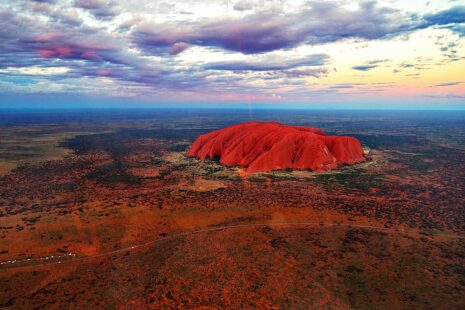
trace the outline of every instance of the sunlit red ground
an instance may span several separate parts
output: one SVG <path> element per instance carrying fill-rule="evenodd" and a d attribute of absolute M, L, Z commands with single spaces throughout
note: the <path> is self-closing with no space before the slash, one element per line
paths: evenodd
<path fill-rule="evenodd" d="M 463 151 L 456 140 L 426 141 L 407 148 L 405 141 L 392 141 L 394 134 L 364 138 L 370 161 L 319 175 L 308 171 L 284 171 L 265 174 L 244 174 L 241 169 L 222 166 L 213 161 L 199 161 L 185 156 L 185 150 L 199 132 L 180 133 L 158 128 L 148 128 L 145 123 L 141 131 L 94 134 L 70 139 L 65 146 L 73 150 L 76 155 L 17 168 L 0 179 L 0 305 L 16 309 L 35 308 L 81 308 L 85 307 L 128 308 L 307 308 L 346 309 L 437 308 L 460 309 L 464 307 L 465 263 L 463 171 L 450 167 L 464 165 Z M 420 130 L 411 136 L 423 139 L 426 134 Z M 181 123 L 165 121 L 182 128 Z"/>

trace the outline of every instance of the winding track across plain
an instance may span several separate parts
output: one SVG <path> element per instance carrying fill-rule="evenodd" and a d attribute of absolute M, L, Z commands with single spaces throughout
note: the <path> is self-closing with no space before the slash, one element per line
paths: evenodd
<path fill-rule="evenodd" d="M 86 261 L 91 259 L 98 258 L 129 251 L 140 248 L 181 237 L 195 234 L 225 230 L 229 229 L 233 229 L 253 227 L 274 227 L 297 226 L 312 226 L 335 227 L 346 227 L 353 228 L 370 229 L 402 235 L 413 235 L 412 233 L 402 230 L 377 226 L 364 225 L 360 224 L 340 223 L 301 222 L 291 222 L 287 223 L 257 223 L 241 224 L 225 226 L 207 228 L 180 233 L 165 237 L 160 238 L 143 243 L 119 249 L 81 257 L 76 257 L 72 256 L 72 259 L 61 261 L 57 261 L 49 263 L 25 265 L 0 268 L 0 271 L 15 269 L 24 269 L 67 264 Z M 436 236 L 439 237 L 453 239 L 465 239 L 465 236 L 457 235 L 442 234 Z M 434 237 L 437 235 L 422 235 L 422 237 L 428 236 L 430 237 Z M 42 258 L 34 258 L 36 261 Z M 25 261 L 17 261 L 17 263 L 23 262 Z M 11 265 L 15 263 L 12 261 Z"/>

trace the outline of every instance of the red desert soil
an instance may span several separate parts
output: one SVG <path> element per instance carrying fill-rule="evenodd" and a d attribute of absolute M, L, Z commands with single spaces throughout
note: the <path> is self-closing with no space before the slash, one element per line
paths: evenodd
<path fill-rule="evenodd" d="M 323 171 L 337 168 L 341 166 L 365 161 L 364 153 L 359 140 L 353 137 L 345 136 L 327 136 L 321 129 L 304 126 L 290 126 L 276 122 L 260 122 L 256 121 L 231 126 L 199 136 L 188 151 L 188 156 L 203 160 L 207 158 L 219 158 L 220 163 L 229 166 L 237 165 L 246 168 L 246 172 L 265 172 L 274 170 L 295 169 Z"/>

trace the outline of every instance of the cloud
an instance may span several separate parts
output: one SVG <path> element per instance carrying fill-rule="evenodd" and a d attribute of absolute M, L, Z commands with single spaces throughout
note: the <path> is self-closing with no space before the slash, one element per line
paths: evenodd
<path fill-rule="evenodd" d="M 436 87 L 447 87 L 456 86 L 462 84 L 462 82 L 447 82 L 449 83 L 444 83 L 433 85 Z"/>
<path fill-rule="evenodd" d="M 305 69 L 285 70 L 281 72 L 290 78 L 295 78 L 308 77 L 310 76 L 318 78 L 324 76 L 326 76 L 329 72 L 329 70 L 325 68 L 316 68 L 318 69 L 308 68 L 310 69 Z"/>
<path fill-rule="evenodd" d="M 463 7 L 457 7 L 426 15 L 408 13 L 396 8 L 386 7 L 374 1 L 361 1 L 354 5 L 346 5 L 350 1 L 301 1 L 305 4 L 296 4 L 292 1 L 218 1 L 225 11 L 218 15 L 205 9 L 212 1 L 180 1 L 175 3 L 146 1 L 118 2 L 111 0 L 24 0 L 10 2 L 0 8 L 0 19 L 3 23 L 0 29 L 0 84 L 13 90 L 84 92 L 96 91 L 112 95 L 127 92 L 132 95 L 139 94 L 207 93 L 212 96 L 226 92 L 233 98 L 236 92 L 255 96 L 259 90 L 265 94 L 282 89 L 282 93 L 291 92 L 311 95 L 307 77 L 322 77 L 336 72 L 327 54 L 306 55 L 308 50 L 323 50 L 317 47 L 326 43 L 378 40 L 387 40 L 396 36 L 430 27 L 450 29 L 460 35 L 464 36 Z M 362 61 L 352 64 L 354 70 L 368 71 L 384 64 L 384 59 Z M 461 38 L 449 36 L 457 42 L 457 46 L 442 45 L 438 47 L 455 59 L 460 59 Z M 421 69 L 422 65 L 413 59 L 405 58 L 398 61 L 397 70 L 404 68 Z M 336 84 L 326 92 L 335 93 L 339 89 L 349 88 L 356 84 Z M 294 50 L 304 44 L 306 48 Z M 434 65 L 432 60 L 423 62 Z"/>
<path fill-rule="evenodd" d="M 227 17 L 203 20 L 183 24 L 175 23 L 146 23 L 138 27 L 133 34 L 133 41 L 146 51 L 158 54 L 166 52 L 172 45 L 182 42 L 193 45 L 213 47 L 246 54 L 263 53 L 281 49 L 288 49 L 304 44 L 318 44 L 338 41 L 349 38 L 359 38 L 368 40 L 385 38 L 391 35 L 414 29 L 411 18 L 397 10 L 376 5 L 373 1 L 363 1 L 357 10 L 350 11 L 336 2 L 310 2 L 298 12 L 287 14 L 267 11 L 250 14 L 240 18 Z"/>
<path fill-rule="evenodd" d="M 0 9 L 0 19 L 6 21 L 5 26 L 0 29 L 0 37 L 2 40 L 2 48 L 0 52 L 0 66 L 11 66 L 7 59 L 14 60 L 18 66 L 28 65 L 28 63 L 37 64 L 47 63 L 46 59 L 71 60 L 82 60 L 94 62 L 106 62 L 124 64 L 132 63 L 133 60 L 130 54 L 123 52 L 124 42 L 115 38 L 108 34 L 98 29 L 85 26 L 75 27 L 70 27 L 66 24 L 50 24 L 39 18 L 18 14 L 10 9 Z"/>
<path fill-rule="evenodd" d="M 113 17 L 119 14 L 117 11 L 113 2 L 108 0 L 75 0 L 75 7 L 88 10 L 90 12 L 96 17 L 103 18 L 108 18 Z"/>
<path fill-rule="evenodd" d="M 201 20 L 184 24 L 172 23 L 146 23 L 139 26 L 133 33 L 133 40 L 143 49 L 151 53 L 160 54 L 169 52 L 173 45 L 180 43 L 224 49 L 245 54 L 255 54 L 291 48 L 304 44 L 319 44 L 333 42 L 351 38 L 371 40 L 388 38 L 408 32 L 435 26 L 444 26 L 463 35 L 464 31 L 463 25 L 458 25 L 465 22 L 465 7 L 457 6 L 450 9 L 423 16 L 416 14 L 407 14 L 396 9 L 379 6 L 376 1 L 365 1 L 360 3 L 359 7 L 355 10 L 345 9 L 341 1 L 323 2 L 309 1 L 306 6 L 295 12 L 290 13 L 271 11 L 257 11 L 238 18 L 226 17 Z M 240 1 L 235 4 L 234 8 L 243 11 L 253 9 L 249 2 Z"/>
<path fill-rule="evenodd" d="M 217 70 L 240 71 L 277 71 L 290 69 L 300 67 L 304 67 L 320 66 L 324 65 L 327 59 L 328 59 L 328 55 L 324 54 L 316 54 L 304 58 L 287 60 L 279 59 L 274 59 L 266 58 L 261 60 L 245 61 L 237 61 L 221 62 L 211 63 L 204 65 L 204 68 L 208 70 Z"/>
<path fill-rule="evenodd" d="M 178 43 L 173 44 L 170 49 L 169 54 L 172 55 L 176 55 L 182 52 L 188 48 L 190 47 L 190 45 L 186 43 L 182 42 L 178 42 Z"/>
<path fill-rule="evenodd" d="M 359 71 L 368 71 L 377 67 L 379 66 L 376 65 L 361 65 L 357 66 L 353 66 L 352 69 Z"/>
<path fill-rule="evenodd" d="M 242 52 L 246 54 L 260 53 L 292 46 L 297 39 L 293 33 L 284 33 L 282 29 L 286 28 L 285 21 L 272 16 L 254 15 L 256 16 L 250 16 L 243 20 L 236 20 L 228 18 L 223 18 L 201 23 L 193 23 L 182 25 L 173 23 L 167 24 L 147 24 L 140 26 L 133 34 L 135 42 L 143 49 L 149 52 L 162 53 L 169 49 L 174 45 L 181 42 L 193 45 L 216 47 L 228 50 Z"/>
<path fill-rule="evenodd" d="M 244 0 L 241 0 L 237 2 L 233 5 L 234 10 L 241 11 L 245 11 L 250 10 L 255 7 L 254 6 L 253 2 Z"/>
<path fill-rule="evenodd" d="M 446 27 L 459 35 L 459 36 L 464 37 L 465 35 L 465 24 L 453 24 L 455 25 L 450 25 Z"/>
<path fill-rule="evenodd" d="M 331 89 L 350 89 L 354 88 L 359 85 L 361 84 L 356 84 L 348 83 L 346 84 L 339 84 L 329 87 Z"/>
<path fill-rule="evenodd" d="M 106 5 L 106 1 L 104 0 L 76 0 L 75 2 L 75 6 L 81 8 L 92 10 L 94 9 L 98 9 Z"/>
<path fill-rule="evenodd" d="M 423 17 L 424 23 L 418 27 L 419 29 L 426 28 L 434 26 L 438 26 L 443 27 L 455 32 L 461 36 L 465 36 L 465 6 L 456 6 L 449 9 L 444 10 L 433 14 L 428 14 Z"/>
<path fill-rule="evenodd" d="M 377 59 L 368 61 L 363 65 L 353 66 L 352 68 L 353 70 L 362 71 L 368 71 L 375 68 L 379 66 L 379 64 L 388 62 L 391 60 L 387 59 Z"/>
<path fill-rule="evenodd" d="M 465 6 L 456 6 L 449 9 L 441 11 L 437 13 L 424 16 L 425 22 L 426 20 L 426 25 L 443 25 L 455 23 L 465 23 Z"/>

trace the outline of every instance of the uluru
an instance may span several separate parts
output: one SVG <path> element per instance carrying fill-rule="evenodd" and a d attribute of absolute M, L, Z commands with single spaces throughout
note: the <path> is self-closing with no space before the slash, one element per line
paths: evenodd
<path fill-rule="evenodd" d="M 362 162 L 366 160 L 363 149 L 359 140 L 349 136 L 328 136 L 322 129 L 306 126 L 291 126 L 276 122 L 268 122 L 255 121 L 234 125 L 199 136 L 191 146 L 187 154 L 190 157 L 195 157 L 202 160 L 209 159 L 218 159 L 221 164 L 229 166 L 237 166 L 244 167 L 247 173 L 266 172 L 285 169 L 323 171 L 334 169 L 346 165 Z"/>

